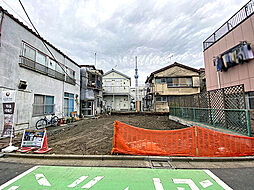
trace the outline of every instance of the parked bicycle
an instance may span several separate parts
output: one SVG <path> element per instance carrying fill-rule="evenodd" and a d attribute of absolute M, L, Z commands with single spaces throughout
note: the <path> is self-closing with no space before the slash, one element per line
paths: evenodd
<path fill-rule="evenodd" d="M 43 129 L 49 126 L 57 126 L 58 122 L 58 117 L 53 114 L 52 115 L 50 120 L 46 118 L 48 117 L 45 116 L 45 117 L 41 119 L 36 122 L 36 129 Z"/>

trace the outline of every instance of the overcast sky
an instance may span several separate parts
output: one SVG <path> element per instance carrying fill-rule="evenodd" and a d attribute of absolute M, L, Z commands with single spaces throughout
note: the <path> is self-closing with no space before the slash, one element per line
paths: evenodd
<path fill-rule="evenodd" d="M 97 52 L 97 62 L 96 67 L 106 72 L 113 68 L 131 77 L 133 86 L 134 83 L 135 56 L 138 56 L 139 84 L 143 84 L 147 77 L 152 72 L 175 62 L 181 63 L 198 69 L 204 66 L 202 46 L 202 42 L 225 22 L 249 0 L 114 0 L 23 0 L 22 2 L 35 26 L 43 37 L 65 53 L 79 64 L 94 64 L 94 53 Z M 28 22 L 18 0 L 0 0 L 0 5 L 7 10 L 21 21 Z"/>

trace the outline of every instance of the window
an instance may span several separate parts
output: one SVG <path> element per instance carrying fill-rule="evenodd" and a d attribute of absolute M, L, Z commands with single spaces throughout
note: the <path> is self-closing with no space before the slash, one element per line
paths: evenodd
<path fill-rule="evenodd" d="M 167 96 L 156 96 L 156 101 L 159 102 L 167 102 Z"/>
<path fill-rule="evenodd" d="M 178 78 L 167 78 L 167 81 L 168 87 L 192 87 L 192 78 L 190 77 L 180 77 Z"/>
<path fill-rule="evenodd" d="M 156 78 L 155 81 L 156 79 L 156 84 L 165 84 L 166 82 L 166 78 Z"/>
<path fill-rule="evenodd" d="M 38 52 L 36 58 L 36 62 L 37 62 L 45 66 L 46 66 L 46 56 L 43 54 Z"/>
<path fill-rule="evenodd" d="M 155 81 L 156 84 L 161 84 L 161 79 L 159 78 L 160 79 L 156 78 Z"/>
<path fill-rule="evenodd" d="M 54 96 L 37 95 L 34 95 L 33 113 L 34 116 L 41 115 L 53 114 L 54 112 Z"/>
<path fill-rule="evenodd" d="M 71 78 L 75 79 L 75 71 L 71 70 L 73 69 L 68 68 L 68 74 Z M 92 75 L 92 77 L 93 77 L 93 76 Z M 92 78 L 92 80 L 93 80 L 93 79 Z"/>
<path fill-rule="evenodd" d="M 48 67 L 53 70 L 57 69 L 56 68 L 56 62 L 54 60 L 50 59 Z"/>
<path fill-rule="evenodd" d="M 34 61 L 35 61 L 36 50 L 26 44 L 24 46 L 24 56 Z"/>

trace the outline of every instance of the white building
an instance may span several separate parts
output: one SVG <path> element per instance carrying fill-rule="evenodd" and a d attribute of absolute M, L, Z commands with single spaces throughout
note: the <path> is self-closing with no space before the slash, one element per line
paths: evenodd
<path fill-rule="evenodd" d="M 115 111 L 128 110 L 130 109 L 130 103 L 131 99 L 130 94 L 131 78 L 113 69 L 112 70 L 108 72 L 103 75 L 103 99 L 105 103 L 106 109 L 110 108 Z"/>
<path fill-rule="evenodd" d="M 146 91 L 147 89 L 145 85 L 142 86 L 134 87 L 131 88 L 130 93 L 133 101 L 132 101 L 134 108 L 133 106 L 134 110 L 138 109 L 135 107 L 136 105 L 137 100 L 139 102 L 138 105 L 140 106 L 138 110 L 143 111 L 144 111 L 144 99 L 146 95 Z"/>
<path fill-rule="evenodd" d="M 4 90 L 15 90 L 16 96 L 14 118 L 14 126 L 16 131 L 26 128 L 33 128 L 37 120 L 46 116 L 50 117 L 51 113 L 61 117 L 70 115 L 70 112 L 75 111 L 79 114 L 80 87 L 80 69 L 79 65 L 51 44 L 38 35 L 14 17 L 1 7 L 0 8 L 0 45 L 0 93 Z M 2 102 L 0 102 L 0 129 L 2 132 L 3 126 L 3 110 Z M 54 59 L 43 43 L 44 42 L 56 59 Z"/>

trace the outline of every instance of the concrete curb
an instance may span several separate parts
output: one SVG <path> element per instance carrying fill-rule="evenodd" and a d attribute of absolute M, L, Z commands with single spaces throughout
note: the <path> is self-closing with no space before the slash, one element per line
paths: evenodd
<path fill-rule="evenodd" d="M 254 160 L 254 156 L 242 157 L 178 157 L 158 156 L 140 156 L 120 155 L 64 155 L 48 154 L 44 155 L 38 154 L 24 154 L 8 153 L 4 153 L 3 156 L 6 157 L 26 158 L 43 159 L 63 159 L 84 160 L 102 160 L 100 161 L 107 160 L 139 160 L 148 161 L 153 160 L 160 161 L 164 160 L 170 161 L 189 162 L 193 161 L 194 162 L 225 162 L 246 161 L 252 161 Z"/>

